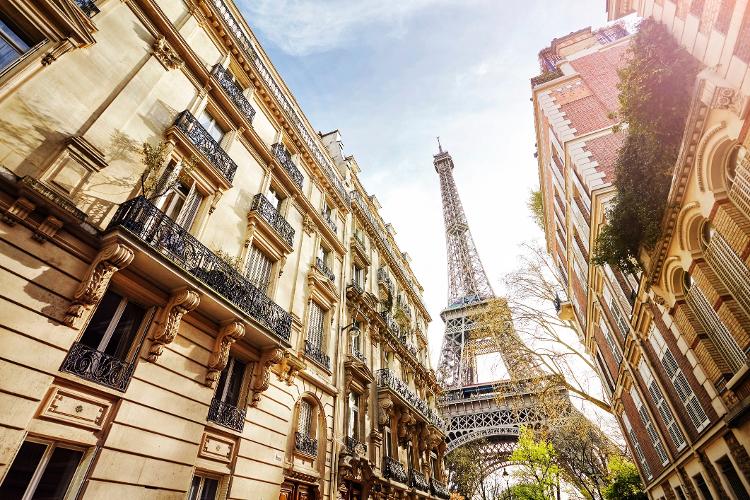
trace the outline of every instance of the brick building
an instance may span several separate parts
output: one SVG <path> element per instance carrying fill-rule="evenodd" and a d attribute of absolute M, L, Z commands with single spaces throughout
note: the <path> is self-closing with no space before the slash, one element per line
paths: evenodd
<path fill-rule="evenodd" d="M 438 386 L 427 356 L 426 326 L 431 319 L 422 301 L 422 290 L 389 226 L 379 217 L 377 200 L 362 185 L 356 160 L 344 154 L 339 133 L 316 134 L 232 0 L 13 0 L 0 2 L 0 418 L 0 498 L 276 499 L 445 498 L 444 423 L 435 411 Z M 150 164 L 140 158 L 144 141 L 155 149 Z"/>
<path fill-rule="evenodd" d="M 748 404 L 747 351 L 750 346 L 750 310 L 745 299 L 750 291 L 748 173 L 744 145 L 747 133 L 745 99 L 741 89 L 750 81 L 743 47 L 750 42 L 750 12 L 745 12 L 746 2 L 723 1 L 665 2 L 608 2 L 611 20 L 626 14 L 638 3 L 638 13 L 665 22 L 682 44 L 707 66 L 697 79 L 682 150 L 675 170 L 662 237 L 654 253 L 641 255 L 646 270 L 637 276 L 590 263 L 594 242 L 605 220 L 605 210 L 613 195 L 613 166 L 624 134 L 616 131 L 612 113 L 617 110 L 617 69 L 622 63 L 630 37 L 618 24 L 595 32 L 587 28 L 555 40 L 539 54 L 542 74 L 532 80 L 541 190 L 543 194 L 547 248 L 567 280 L 559 305 L 561 317 L 572 320 L 594 361 L 651 498 L 746 498 L 750 489 L 750 439 L 744 411 Z"/>

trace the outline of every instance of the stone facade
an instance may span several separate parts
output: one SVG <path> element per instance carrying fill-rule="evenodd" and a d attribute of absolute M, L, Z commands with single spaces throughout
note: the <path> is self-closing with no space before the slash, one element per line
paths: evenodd
<path fill-rule="evenodd" d="M 555 70 L 554 78 L 532 81 L 538 149 L 540 183 L 544 200 L 547 247 L 567 279 L 567 290 L 560 291 L 560 315 L 572 320 L 595 363 L 651 498 L 746 498 L 750 489 L 747 460 L 750 437 L 746 412 L 749 390 L 747 354 L 750 343 L 750 310 L 746 304 L 750 282 L 750 216 L 747 148 L 746 87 L 750 79 L 743 47 L 748 39 L 743 27 L 750 24 L 747 1 L 607 1 L 608 17 L 614 20 L 637 9 L 638 14 L 664 23 L 678 41 L 706 66 L 697 78 L 683 144 L 674 173 L 662 238 L 654 250 L 640 255 L 646 270 L 635 276 L 589 262 L 596 238 L 604 223 L 607 204 L 615 194 L 612 182 L 617 149 L 623 138 L 611 116 L 617 105 L 617 71 L 631 37 L 622 31 L 619 36 L 586 29 L 556 40 L 539 55 L 543 75 Z M 591 94 L 597 100 L 577 104 Z"/>
<path fill-rule="evenodd" d="M 439 389 L 427 356 L 426 326 L 431 319 L 423 304 L 421 288 L 389 228 L 379 216 L 377 201 L 363 187 L 355 158 L 343 154 L 338 133 L 317 135 L 231 0 L 13 0 L 0 6 L 3 34 L 0 45 L 0 394 L 0 497 L 13 498 L 64 492 L 67 498 L 189 498 L 286 499 L 445 498 L 444 425 L 435 409 Z M 149 162 L 142 160 L 143 143 L 151 145 Z"/>

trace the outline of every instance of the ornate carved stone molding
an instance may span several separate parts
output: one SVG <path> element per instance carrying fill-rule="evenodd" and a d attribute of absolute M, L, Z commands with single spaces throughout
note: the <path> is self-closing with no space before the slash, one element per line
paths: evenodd
<path fill-rule="evenodd" d="M 312 217 L 307 214 L 305 214 L 303 218 L 303 230 L 306 234 L 310 235 L 314 235 L 316 230 L 316 226 L 315 222 Z"/>
<path fill-rule="evenodd" d="M 714 91 L 710 106 L 711 108 L 720 109 L 727 109 L 732 111 L 742 119 L 746 113 L 747 105 L 747 100 L 742 94 L 742 93 L 732 88 L 726 87 L 716 87 Z"/>
<path fill-rule="evenodd" d="M 11 206 L 4 210 L 2 214 L 0 214 L 0 220 L 11 226 L 15 225 L 17 221 L 24 221 L 35 208 L 35 204 L 26 198 L 20 196 Z"/>
<path fill-rule="evenodd" d="M 251 389 L 253 393 L 250 405 L 252 407 L 257 407 L 260 400 L 261 394 L 269 388 L 270 378 L 270 374 L 272 366 L 282 361 L 285 351 L 280 348 L 273 348 L 265 353 L 261 359 L 256 377 Z"/>
<path fill-rule="evenodd" d="M 208 365 L 208 371 L 206 377 L 206 385 L 214 389 L 221 373 L 226 366 L 228 361 L 230 348 L 233 343 L 244 336 L 245 332 L 244 325 L 238 321 L 232 321 L 222 327 L 216 339 L 214 348 L 209 358 Z"/>
<path fill-rule="evenodd" d="M 85 313 L 98 303 L 104 294 L 114 273 L 128 266 L 134 258 L 134 250 L 120 242 L 114 241 L 104 247 L 93 261 L 75 293 L 72 301 L 63 320 L 64 324 L 73 328 L 79 328 Z"/>
<path fill-rule="evenodd" d="M 33 239 L 41 243 L 42 243 L 54 237 L 54 236 L 63 225 L 63 222 L 59 219 L 49 214 L 39 225 L 32 236 Z"/>
<path fill-rule="evenodd" d="M 285 351 L 276 371 L 279 380 L 286 383 L 288 385 L 292 385 L 298 373 L 304 371 L 307 366 L 304 361 L 289 351 Z"/>
<path fill-rule="evenodd" d="M 378 413 L 377 417 L 378 421 L 378 425 L 382 426 L 387 424 L 389 420 L 393 415 L 393 411 L 394 403 L 390 395 L 382 395 L 378 401 Z"/>
<path fill-rule="evenodd" d="M 200 302 L 200 296 L 198 292 L 191 288 L 185 288 L 174 293 L 163 310 L 160 318 L 157 323 L 158 327 L 153 337 L 148 356 L 149 362 L 156 362 L 163 351 L 163 347 L 173 341 L 177 334 L 183 315 L 197 307 Z"/>
<path fill-rule="evenodd" d="M 179 69 L 184 65 L 184 61 L 180 58 L 174 49 L 169 45 L 164 36 L 158 36 L 152 47 L 152 53 L 163 66 L 168 70 Z"/>

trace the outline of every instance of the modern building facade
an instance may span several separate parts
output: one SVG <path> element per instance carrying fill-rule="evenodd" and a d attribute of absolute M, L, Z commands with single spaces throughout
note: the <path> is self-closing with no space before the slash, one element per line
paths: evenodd
<path fill-rule="evenodd" d="M 612 113 L 617 111 L 617 68 L 621 67 L 630 36 L 618 26 L 596 31 L 586 29 L 555 40 L 539 54 L 542 74 L 532 80 L 540 180 L 543 193 L 547 247 L 568 282 L 558 304 L 560 316 L 573 321 L 595 363 L 651 498 L 747 498 L 750 487 L 750 432 L 745 411 L 748 405 L 747 351 L 750 346 L 750 310 L 745 303 L 750 284 L 748 264 L 748 178 L 745 154 L 747 128 L 744 89 L 750 43 L 750 12 L 746 2 L 716 1 L 671 2 L 665 1 L 607 2 L 608 16 L 613 20 L 637 10 L 638 14 L 664 23 L 682 45 L 705 65 L 697 78 L 682 147 L 675 169 L 660 241 L 654 251 L 641 253 L 645 270 L 636 277 L 605 266 L 593 266 L 590 260 L 596 238 L 604 223 L 606 207 L 613 196 L 614 163 L 625 133 L 618 131 Z"/>
<path fill-rule="evenodd" d="M 377 200 L 364 190 L 355 158 L 344 155 L 339 133 L 316 134 L 232 0 L 13 0 L 0 4 L 0 474 L 0 498 L 105 498 L 276 499 L 445 498 L 444 424 L 435 410 L 439 389 L 427 356 L 426 326 L 431 319 L 421 299 L 422 290 L 390 227 L 379 217 Z"/>

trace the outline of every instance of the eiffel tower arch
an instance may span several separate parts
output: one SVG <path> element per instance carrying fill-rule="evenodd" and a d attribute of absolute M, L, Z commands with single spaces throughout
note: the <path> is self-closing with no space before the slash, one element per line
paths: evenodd
<path fill-rule="evenodd" d="M 447 424 L 447 452 L 452 451 L 461 446 L 480 440 L 486 444 L 481 451 L 488 463 L 496 468 L 505 464 L 513 450 L 522 425 L 535 426 L 543 424 L 547 416 L 541 403 L 542 396 L 547 402 L 550 396 L 557 398 L 562 406 L 570 405 L 568 393 L 553 375 L 547 375 L 523 354 L 524 349 L 511 348 L 513 344 L 522 346 L 523 342 L 513 328 L 511 316 L 503 299 L 495 296 L 475 246 L 453 176 L 454 163 L 449 153 L 439 146 L 439 151 L 432 159 L 440 180 L 448 259 L 448 304 L 441 314 L 445 327 L 437 373 L 438 380 L 444 389 L 439 405 Z M 486 354 L 498 354 L 509 375 L 509 379 L 481 382 L 478 376 L 477 357 Z M 502 346 L 497 340 L 497 336 L 481 325 L 491 310 L 493 314 L 505 314 Z"/>

